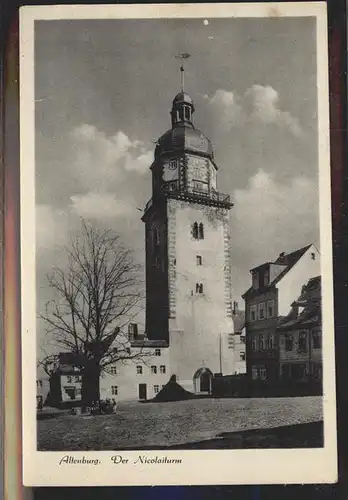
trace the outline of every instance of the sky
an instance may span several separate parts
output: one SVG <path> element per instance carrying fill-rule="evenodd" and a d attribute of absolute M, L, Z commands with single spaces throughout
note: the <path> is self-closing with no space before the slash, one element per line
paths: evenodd
<path fill-rule="evenodd" d="M 243 307 L 241 295 L 250 285 L 250 269 L 264 262 L 276 259 L 280 252 L 288 252 L 311 243 L 319 245 L 316 57 L 315 18 L 302 18 L 272 18 L 196 19 L 35 21 L 35 107 L 37 274 L 37 305 L 39 313 L 50 296 L 46 276 L 54 266 L 65 266 L 63 247 L 79 228 L 81 216 L 99 227 L 111 228 L 119 234 L 125 245 L 133 249 L 138 263 L 144 264 L 144 228 L 140 211 L 151 196 L 151 178 L 149 168 L 153 159 L 154 143 L 170 126 L 170 109 L 173 98 L 180 90 L 179 62 L 174 57 L 181 52 L 190 52 L 185 74 L 185 88 L 195 103 L 194 125 L 212 140 L 218 168 L 218 189 L 230 195 L 234 204 L 230 214 L 232 285 L 233 298 Z M 44 334 L 43 325 L 39 324 L 39 344 Z"/>

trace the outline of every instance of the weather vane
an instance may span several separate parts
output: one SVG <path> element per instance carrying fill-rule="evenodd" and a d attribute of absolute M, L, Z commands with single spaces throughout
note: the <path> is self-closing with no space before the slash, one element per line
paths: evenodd
<path fill-rule="evenodd" d="M 189 53 L 185 52 L 186 53 L 180 53 L 180 54 L 176 56 L 175 55 L 176 59 L 180 59 L 182 62 L 180 67 L 181 77 L 181 89 L 183 93 L 184 91 L 184 71 L 185 73 L 184 66 L 184 61 L 190 57 L 191 56 Z"/>

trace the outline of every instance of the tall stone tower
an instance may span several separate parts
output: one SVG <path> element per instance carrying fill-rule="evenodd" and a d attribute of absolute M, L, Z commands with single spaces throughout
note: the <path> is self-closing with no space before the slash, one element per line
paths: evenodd
<path fill-rule="evenodd" d="M 154 160 L 151 166 L 152 176 L 152 197 L 146 206 L 142 220 L 145 224 L 146 246 L 146 335 L 151 340 L 163 340 L 169 343 L 170 371 L 177 376 L 179 383 L 187 389 L 206 393 L 211 387 L 211 378 L 214 373 L 231 374 L 234 370 L 233 352 L 229 347 L 229 339 L 233 331 L 229 251 L 229 211 L 232 206 L 229 196 L 219 192 L 217 188 L 217 168 L 210 140 L 193 125 L 194 104 L 189 95 L 182 90 L 173 100 L 171 112 L 171 128 L 160 137 L 155 148 Z"/>

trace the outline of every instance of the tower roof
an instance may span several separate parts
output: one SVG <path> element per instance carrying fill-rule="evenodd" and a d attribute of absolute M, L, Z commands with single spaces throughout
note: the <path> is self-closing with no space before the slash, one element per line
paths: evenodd
<path fill-rule="evenodd" d="M 182 150 L 191 151 L 195 153 L 202 154 L 211 158 L 213 158 L 213 148 L 211 142 L 200 130 L 196 129 L 189 125 L 184 124 L 181 126 L 177 126 L 165 132 L 159 139 L 155 152 L 155 158 L 163 154 Z"/>
<path fill-rule="evenodd" d="M 173 106 L 177 105 L 175 104 L 184 103 L 189 104 L 193 106 L 193 102 L 192 98 L 185 92 L 183 91 L 176 95 L 173 101 Z"/>

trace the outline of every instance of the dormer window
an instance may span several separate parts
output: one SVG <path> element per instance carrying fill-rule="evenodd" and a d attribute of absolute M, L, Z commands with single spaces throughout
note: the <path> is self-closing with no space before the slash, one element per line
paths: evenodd
<path fill-rule="evenodd" d="M 311 255 L 311 259 L 314 260 L 315 260 L 315 256 L 316 257 L 314 252 L 312 252 Z"/>
<path fill-rule="evenodd" d="M 259 277 L 257 272 L 253 272 L 252 277 L 252 288 L 254 289 L 258 289 L 259 287 Z"/>

